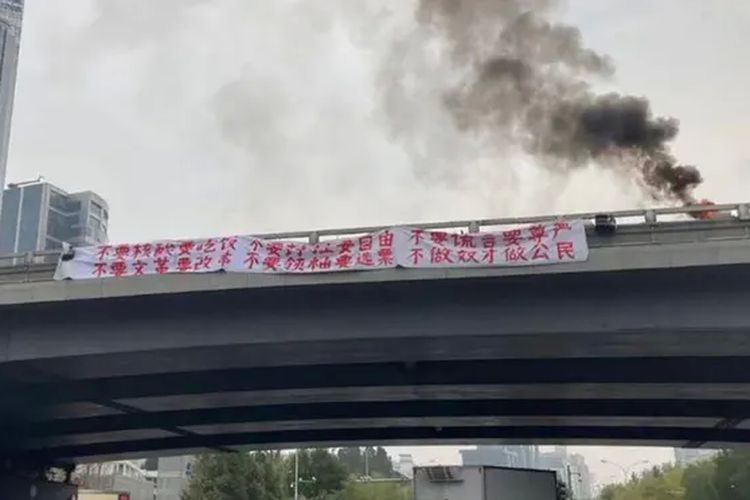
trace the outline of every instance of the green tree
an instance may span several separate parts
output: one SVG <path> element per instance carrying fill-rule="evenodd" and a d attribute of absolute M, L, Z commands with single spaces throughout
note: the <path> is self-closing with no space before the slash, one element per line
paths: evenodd
<path fill-rule="evenodd" d="M 602 490 L 598 497 L 602 500 L 684 500 L 685 490 L 682 484 L 683 469 L 667 466 L 653 468 L 639 475 L 633 475 L 627 484 L 609 485 Z"/>
<path fill-rule="evenodd" d="M 306 498 L 315 500 L 324 498 L 343 489 L 348 475 L 347 470 L 336 457 L 328 449 L 314 449 L 310 450 L 298 450 L 299 470 L 299 492 Z M 288 469 L 290 473 L 292 488 L 294 480 L 294 453 L 288 457 Z"/>
<path fill-rule="evenodd" d="M 336 500 L 411 500 L 412 496 L 412 488 L 410 483 L 377 483 L 369 482 L 361 483 L 349 482 Z"/>
<path fill-rule="evenodd" d="M 182 500 L 284 500 L 287 496 L 287 479 L 283 460 L 278 452 L 256 452 L 254 453 L 228 453 L 213 455 L 205 455 L 198 457 L 193 469 L 193 475 L 187 489 L 182 496 Z"/>
<path fill-rule="evenodd" d="M 746 500 L 750 498 L 750 450 L 733 450 L 720 453 L 715 459 L 714 486 L 718 497 L 722 500 Z"/>
<path fill-rule="evenodd" d="M 349 474 L 359 477 L 365 475 L 365 473 L 371 477 L 388 478 L 397 477 L 392 461 L 384 448 L 380 447 L 367 447 L 363 449 L 356 447 L 351 448 L 340 448 L 336 454 L 339 460 L 346 468 Z M 365 456 L 368 460 L 365 467 Z"/>
<path fill-rule="evenodd" d="M 688 466 L 683 473 L 682 485 L 685 490 L 685 500 L 721 500 L 718 496 L 714 482 L 716 463 L 714 460 L 708 460 Z"/>
<path fill-rule="evenodd" d="M 364 456 L 360 447 L 347 447 L 338 449 L 337 456 L 342 465 L 346 468 L 349 474 L 357 476 L 364 474 Z"/>
<path fill-rule="evenodd" d="M 386 478 L 390 478 L 396 476 L 391 458 L 383 447 L 376 447 L 375 453 L 371 470 L 374 471 L 370 474 Z"/>

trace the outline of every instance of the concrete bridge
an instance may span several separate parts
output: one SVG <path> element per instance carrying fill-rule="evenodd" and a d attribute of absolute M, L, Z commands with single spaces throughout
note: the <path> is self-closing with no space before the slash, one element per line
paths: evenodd
<path fill-rule="evenodd" d="M 578 214 L 590 221 L 588 262 L 546 267 L 433 270 L 392 270 L 311 275 L 218 274 L 52 282 L 53 255 L 8 256 L 0 267 L 0 455 L 16 460 L 49 463 L 199 451 L 371 442 L 560 442 L 720 446 L 750 442 L 750 223 L 747 205 L 719 206 L 714 220 L 691 220 L 676 209 L 613 213 L 619 224 L 613 234 L 594 224 L 594 214 Z M 422 226 L 480 228 L 549 218 L 457 222 Z M 318 232 L 310 237 L 361 233 L 372 227 Z M 311 235 L 300 233 L 272 236 L 295 238 Z"/>

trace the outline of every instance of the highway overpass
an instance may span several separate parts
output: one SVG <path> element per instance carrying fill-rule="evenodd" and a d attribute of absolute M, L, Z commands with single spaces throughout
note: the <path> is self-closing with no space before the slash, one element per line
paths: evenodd
<path fill-rule="evenodd" d="M 619 225 L 613 235 L 588 227 L 589 261 L 559 266 L 439 270 L 395 269 L 371 272 L 306 275 L 213 274 L 54 282 L 48 254 L 0 258 L 0 416 L 0 455 L 13 459 L 49 463 L 199 451 L 354 443 L 473 442 L 559 442 L 720 446 L 750 442 L 750 218 L 746 205 L 718 207 L 723 216 L 704 221 L 673 214 L 679 209 L 615 213 Z M 517 219 L 436 224 L 424 226 L 479 228 L 528 222 Z M 310 238 L 366 232 L 369 228 L 314 232 Z M 578 214 L 591 223 L 595 214 Z M 299 238 L 306 233 L 273 236 Z"/>

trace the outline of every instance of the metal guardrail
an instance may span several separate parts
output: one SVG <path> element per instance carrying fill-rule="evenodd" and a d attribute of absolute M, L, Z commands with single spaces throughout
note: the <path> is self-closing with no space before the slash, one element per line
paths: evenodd
<path fill-rule="evenodd" d="M 416 227 L 429 230 L 446 229 L 464 229 L 474 233 L 485 227 L 498 227 L 528 224 L 560 219 L 579 219 L 591 222 L 598 216 L 605 214 L 612 217 L 618 222 L 627 222 L 633 224 L 645 224 L 654 225 L 658 224 L 660 216 L 689 215 L 709 212 L 721 214 L 724 219 L 729 218 L 750 221 L 750 203 L 737 203 L 706 206 L 702 205 L 648 209 L 639 209 L 605 212 L 586 212 L 525 217 L 519 217 L 408 224 L 402 226 Z M 258 234 L 254 236 L 266 239 L 295 239 L 306 238 L 314 244 L 322 237 L 340 237 L 379 231 L 389 226 L 366 226 L 338 229 L 325 229 L 321 230 Z M 60 250 L 51 250 L 0 255 L 0 272 L 5 268 L 13 268 L 17 271 L 24 267 L 31 268 L 32 266 L 55 265 L 60 257 Z"/>

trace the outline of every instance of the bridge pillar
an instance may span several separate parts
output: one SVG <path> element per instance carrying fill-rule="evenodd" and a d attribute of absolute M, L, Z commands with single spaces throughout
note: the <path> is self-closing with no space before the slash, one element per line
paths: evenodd
<path fill-rule="evenodd" d="M 55 483 L 21 477 L 6 475 L 0 476 L 0 499 L 5 500 L 75 500 L 77 497 L 77 487 L 73 485 L 60 483 Z"/>

